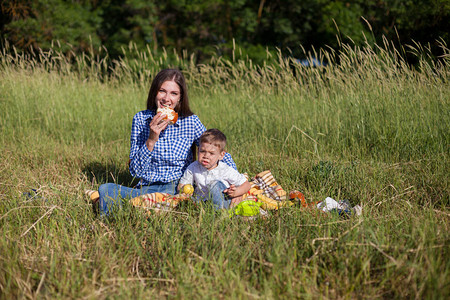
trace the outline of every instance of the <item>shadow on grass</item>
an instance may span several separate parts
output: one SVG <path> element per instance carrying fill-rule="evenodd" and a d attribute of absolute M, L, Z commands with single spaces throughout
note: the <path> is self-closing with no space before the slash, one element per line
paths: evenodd
<path fill-rule="evenodd" d="M 108 164 L 96 162 L 93 162 L 88 164 L 83 167 L 82 171 L 86 176 L 93 186 L 100 185 L 104 183 L 114 183 L 129 187 L 133 187 L 138 183 L 138 179 L 131 176 L 130 172 L 113 164 Z"/>

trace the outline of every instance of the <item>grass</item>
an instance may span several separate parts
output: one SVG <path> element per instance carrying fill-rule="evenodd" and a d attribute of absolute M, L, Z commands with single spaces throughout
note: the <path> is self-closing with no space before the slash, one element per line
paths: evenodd
<path fill-rule="evenodd" d="M 188 80 L 193 109 L 208 128 L 221 128 L 229 138 L 229 150 L 241 171 L 253 175 L 269 168 L 285 190 L 300 189 L 309 201 L 322 201 L 328 196 L 364 206 L 362 218 L 344 218 L 298 207 L 272 212 L 270 218 L 250 222 L 232 220 L 208 207 L 184 205 L 176 212 L 147 217 L 127 205 L 112 221 L 97 218 L 82 191 L 108 181 L 129 185 L 132 180 L 127 169 L 131 120 L 133 115 L 144 108 L 151 76 L 167 63 L 164 58 L 136 52 L 137 60 L 127 59 L 117 62 L 89 54 L 67 57 L 55 50 L 28 56 L 6 48 L 0 57 L 0 223 L 3 234 L 0 240 L 0 298 L 82 298 L 93 299 L 138 297 L 187 298 L 404 298 L 445 299 L 449 297 L 449 167 L 450 97 L 448 48 L 443 44 L 444 57 L 436 60 L 420 45 L 409 49 L 420 58 L 417 67 L 410 67 L 387 42 L 384 46 L 357 48 L 346 45 L 338 52 L 321 50 L 319 54 L 329 61 L 327 68 L 304 68 L 279 55 L 277 64 L 258 66 L 238 55 L 231 62 L 215 56 L 209 64 L 196 66 L 187 56 L 178 59 Z M 31 198 L 23 195 L 35 188 Z"/>

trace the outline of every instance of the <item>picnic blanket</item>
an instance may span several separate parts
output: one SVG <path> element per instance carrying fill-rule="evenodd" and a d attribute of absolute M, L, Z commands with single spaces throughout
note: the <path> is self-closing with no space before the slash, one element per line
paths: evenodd
<path fill-rule="evenodd" d="M 265 210 L 276 210 L 280 208 L 294 205 L 294 203 L 288 199 L 286 191 L 279 185 L 273 176 L 270 170 L 267 170 L 257 174 L 251 181 L 250 181 L 252 185 L 248 193 L 243 196 L 243 200 L 253 200 L 256 202 L 262 202 L 261 208 Z"/>
<path fill-rule="evenodd" d="M 243 200 L 251 200 L 262 203 L 261 208 L 268 210 L 274 210 L 293 205 L 295 204 L 287 198 L 287 194 L 283 188 L 278 184 L 269 170 L 265 171 L 260 173 L 250 180 L 251 184 L 251 188 L 248 193 L 243 195 Z M 173 210 L 181 201 L 185 201 L 191 199 L 187 196 L 181 195 L 172 195 L 164 193 L 151 193 L 130 199 L 130 203 L 136 207 L 148 211 L 155 209 L 160 210 Z"/>
<path fill-rule="evenodd" d="M 151 214 L 151 211 L 170 211 L 174 209 L 182 201 L 190 200 L 189 196 L 181 195 L 172 195 L 165 193 L 154 192 L 156 193 L 145 194 L 131 199 L 130 200 L 130 204 L 147 212 L 147 214 Z"/>
<path fill-rule="evenodd" d="M 250 190 L 242 196 L 242 201 L 252 200 L 261 204 L 261 208 L 265 210 L 276 210 L 294 205 L 295 200 L 289 198 L 285 190 L 277 182 L 269 169 L 258 174 L 249 180 L 251 184 Z M 130 204 L 137 208 L 142 209 L 149 214 L 153 211 L 169 211 L 175 209 L 180 202 L 191 200 L 189 196 L 183 194 L 173 195 L 165 193 L 160 193 L 156 192 L 142 195 L 129 200 Z M 84 193 L 89 196 L 90 200 L 94 203 L 98 200 L 99 196 L 98 191 L 88 190 Z M 297 202 L 301 200 L 303 205 L 304 198 L 302 199 L 297 199 Z M 247 174 L 245 174 L 248 179 Z"/>

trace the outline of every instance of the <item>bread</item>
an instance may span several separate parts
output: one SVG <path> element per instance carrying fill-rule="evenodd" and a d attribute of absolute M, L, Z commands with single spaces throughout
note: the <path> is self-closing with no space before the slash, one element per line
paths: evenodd
<path fill-rule="evenodd" d="M 161 114 L 165 115 L 164 120 L 168 120 L 169 121 L 169 125 L 172 125 L 176 123 L 178 118 L 178 114 L 171 108 L 167 106 L 163 107 L 161 107 L 157 109 L 157 113 L 161 113 Z"/>

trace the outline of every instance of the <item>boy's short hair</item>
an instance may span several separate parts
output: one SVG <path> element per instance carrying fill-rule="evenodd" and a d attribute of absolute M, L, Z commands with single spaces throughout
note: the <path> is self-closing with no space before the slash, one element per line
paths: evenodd
<path fill-rule="evenodd" d="M 208 129 L 201 135 L 200 140 L 200 145 L 203 143 L 208 143 L 213 145 L 219 148 L 221 150 L 219 151 L 224 151 L 226 146 L 226 137 L 224 133 L 217 129 Z"/>

